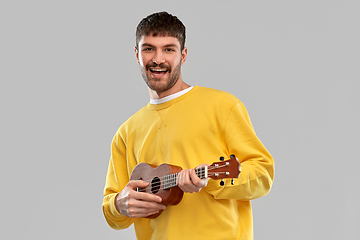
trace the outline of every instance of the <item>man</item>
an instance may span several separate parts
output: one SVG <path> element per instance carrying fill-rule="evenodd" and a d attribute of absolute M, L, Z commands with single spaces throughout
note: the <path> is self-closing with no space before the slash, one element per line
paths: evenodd
<path fill-rule="evenodd" d="M 159 12 L 151 15 L 141 21 L 137 28 L 135 54 L 143 77 L 149 89 L 150 102 L 126 121 L 116 133 L 112 141 L 111 156 L 104 193 L 103 212 L 108 224 L 115 229 L 124 229 L 134 223 L 137 239 L 232 239 L 253 239 L 252 213 L 250 200 L 260 197 L 268 193 L 271 187 L 274 175 L 274 163 L 271 156 L 257 137 L 252 126 L 247 112 L 243 104 L 231 94 L 216 90 L 197 86 L 191 87 L 182 80 L 181 67 L 186 60 L 187 52 L 185 45 L 185 27 L 179 19 L 165 12 Z M 143 162 L 154 165 L 166 163 L 182 167 L 177 179 L 178 187 L 185 192 L 180 204 L 164 206 L 162 198 L 156 195 L 135 190 L 145 188 L 150 184 L 146 181 L 138 180 L 129 181 L 132 171 L 136 165 Z M 241 164 L 241 174 L 233 182 L 229 179 L 220 180 L 200 179 L 193 169 L 199 166 L 209 165 L 223 156 L 228 157 L 234 153 Z M 162 211 L 158 217 L 151 219 L 145 217 L 158 213 Z"/>

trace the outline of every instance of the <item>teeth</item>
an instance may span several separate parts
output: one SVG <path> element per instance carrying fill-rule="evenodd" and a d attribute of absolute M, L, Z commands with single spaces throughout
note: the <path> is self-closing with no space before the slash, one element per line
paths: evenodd
<path fill-rule="evenodd" d="M 151 71 L 158 72 L 163 72 L 168 70 L 165 69 L 151 69 Z"/>

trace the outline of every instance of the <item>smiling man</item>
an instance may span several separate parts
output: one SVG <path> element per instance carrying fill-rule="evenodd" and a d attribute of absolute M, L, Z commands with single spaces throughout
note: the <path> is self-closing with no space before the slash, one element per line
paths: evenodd
<path fill-rule="evenodd" d="M 182 81 L 181 72 L 181 66 L 185 63 L 187 52 L 187 48 L 182 46 L 177 38 L 172 36 L 166 35 L 163 33 L 149 33 L 139 37 L 136 48 L 135 46 L 136 57 L 140 67 L 142 75 L 150 91 L 150 98 L 155 99 L 162 98 L 164 97 L 180 91 L 189 87 L 189 86 Z"/>
<path fill-rule="evenodd" d="M 229 239 L 253 239 L 253 225 L 251 200 L 265 195 L 270 191 L 274 176 L 274 160 L 256 135 L 245 107 L 237 98 L 228 93 L 213 89 L 197 86 L 191 87 L 182 80 L 181 67 L 186 62 L 187 52 L 185 45 L 185 27 L 178 18 L 165 12 L 151 14 L 142 20 L 137 27 L 135 53 L 142 75 L 149 89 L 150 102 L 121 125 L 112 140 L 111 155 L 104 193 L 103 212 L 108 224 L 115 229 L 124 229 L 134 223 L 137 237 L 141 240 L 150 239 L 156 240 L 167 239 Z M 230 154 L 235 154 L 241 165 L 241 173 L 237 179 L 208 179 L 207 174 L 212 171 L 209 165 L 223 156 L 234 159 Z M 179 174 L 151 175 L 153 169 L 144 163 L 158 166 L 164 163 L 182 168 L 174 167 Z M 177 197 L 166 198 L 162 193 L 168 191 L 162 189 L 169 188 Z M 200 174 L 204 169 L 204 175 Z"/>

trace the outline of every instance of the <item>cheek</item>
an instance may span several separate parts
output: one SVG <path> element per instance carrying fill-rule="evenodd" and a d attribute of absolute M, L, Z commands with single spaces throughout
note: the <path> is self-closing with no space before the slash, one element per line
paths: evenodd
<path fill-rule="evenodd" d="M 140 54 L 139 53 L 138 62 L 141 66 L 145 66 L 146 65 L 148 60 L 147 61 L 147 57 L 142 54 Z"/>
<path fill-rule="evenodd" d="M 171 63 L 172 68 L 176 68 L 179 64 L 182 64 L 182 59 L 180 59 L 176 57 L 177 58 L 173 58 L 167 62 L 169 62 L 170 65 Z"/>

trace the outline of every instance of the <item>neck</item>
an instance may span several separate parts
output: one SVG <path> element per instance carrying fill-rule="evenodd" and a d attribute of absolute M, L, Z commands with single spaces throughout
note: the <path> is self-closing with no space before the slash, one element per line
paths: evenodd
<path fill-rule="evenodd" d="M 162 92 L 158 92 L 149 88 L 149 94 L 151 99 L 160 99 L 173 94 L 181 91 L 191 86 L 187 84 L 180 79 L 179 79 L 175 85 L 171 88 L 167 90 Z"/>
<path fill-rule="evenodd" d="M 166 189 L 168 189 L 177 186 L 177 181 L 178 173 L 172 173 L 174 174 L 165 175 L 164 177 L 164 181 L 163 188 Z M 196 175 L 201 179 L 209 177 L 208 176 L 208 167 L 206 166 L 198 168 L 195 169 L 195 171 Z"/>

